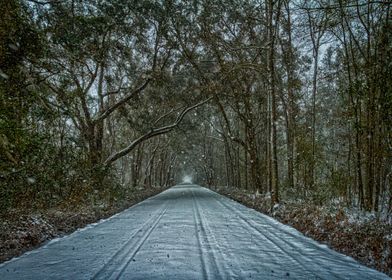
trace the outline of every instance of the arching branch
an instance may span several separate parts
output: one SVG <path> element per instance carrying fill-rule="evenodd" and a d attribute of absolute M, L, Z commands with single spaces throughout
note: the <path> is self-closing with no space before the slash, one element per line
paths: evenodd
<path fill-rule="evenodd" d="M 137 145 L 151 138 L 155 137 L 159 135 L 165 134 L 171 131 L 179 125 L 182 121 L 187 113 L 196 108 L 204 104 L 213 98 L 211 97 L 203 101 L 192 106 L 185 108 L 176 119 L 172 124 L 165 126 L 157 128 L 152 129 L 148 132 L 144 134 L 132 142 L 125 148 L 111 155 L 105 160 L 103 164 L 105 168 L 109 167 L 112 163 L 131 152 Z"/>

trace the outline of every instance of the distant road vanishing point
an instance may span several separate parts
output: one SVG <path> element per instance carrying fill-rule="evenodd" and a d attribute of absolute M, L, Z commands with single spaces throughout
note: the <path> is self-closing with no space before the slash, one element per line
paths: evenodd
<path fill-rule="evenodd" d="M 128 209 L 104 221 L 86 227 L 68 236 L 51 241 L 42 247 L 0 265 L 0 279 L 174 279 L 391 279 L 383 273 L 367 268 L 351 258 L 338 253 L 304 236 L 294 229 L 205 188 L 190 184 L 184 184 L 175 186 Z"/>

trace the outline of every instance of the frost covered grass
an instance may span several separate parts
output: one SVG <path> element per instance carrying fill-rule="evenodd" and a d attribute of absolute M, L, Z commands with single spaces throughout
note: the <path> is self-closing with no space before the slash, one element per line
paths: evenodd
<path fill-rule="evenodd" d="M 263 196 L 249 191 L 233 188 L 221 187 L 214 190 L 235 200 L 249 207 L 259 211 L 295 228 L 307 236 L 323 243 L 337 251 L 352 257 L 362 263 L 392 276 L 392 225 L 388 223 L 380 221 L 374 214 L 353 209 L 347 209 L 342 204 L 335 202 L 329 205 L 323 206 L 314 205 L 303 200 L 297 201 L 282 202 L 271 209 L 269 195 Z"/>
<path fill-rule="evenodd" d="M 110 201 L 102 200 L 97 200 L 92 203 L 64 204 L 55 208 L 45 209 L 37 209 L 30 211 L 27 209 L 13 209 L 5 213 L 0 216 L 0 262 L 3 262 L 19 255 L 27 251 L 35 248 L 52 239 L 63 236 L 87 225 L 109 217 L 139 202 L 164 190 L 166 188 L 147 188 L 132 192 L 120 199 Z"/>

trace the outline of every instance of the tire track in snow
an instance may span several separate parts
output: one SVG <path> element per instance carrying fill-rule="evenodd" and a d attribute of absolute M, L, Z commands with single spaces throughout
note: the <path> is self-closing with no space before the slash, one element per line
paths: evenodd
<path fill-rule="evenodd" d="M 254 235 L 255 236 L 254 240 L 252 237 L 252 243 L 253 241 L 257 246 L 257 247 L 261 248 L 265 247 L 265 244 L 258 239 L 257 237 L 261 235 L 257 234 L 254 234 L 254 230 L 246 223 L 246 220 L 242 219 L 241 218 L 237 213 L 236 217 L 239 217 L 239 221 L 243 226 L 244 229 L 248 228 L 250 233 L 253 238 Z M 275 261 L 275 263 L 279 263 L 280 260 L 279 260 L 278 256 L 270 251 L 263 251 L 268 257 L 268 259 L 274 259 Z M 231 212 L 229 213 L 236 212 L 238 211 L 234 211 L 228 207 L 218 200 L 218 198 L 214 197 L 217 201 L 219 205 L 224 208 L 229 210 Z M 264 239 L 275 247 L 277 247 L 276 245 L 271 242 L 263 235 Z M 226 242 L 227 241 L 227 237 L 225 237 Z M 252 234 L 253 231 L 253 235 Z"/>
<path fill-rule="evenodd" d="M 289 252 L 280 245 L 277 242 L 266 235 L 261 231 L 254 225 L 246 219 L 243 216 L 241 212 L 237 209 L 229 206 L 224 203 L 215 196 L 214 196 L 218 202 L 219 203 L 223 206 L 237 214 L 241 221 L 257 232 L 272 245 L 279 249 L 280 251 L 285 253 L 289 258 L 300 266 L 303 270 L 311 273 L 317 279 L 318 275 L 314 273 L 312 269 L 301 261 L 300 261 L 289 254 Z"/>
<path fill-rule="evenodd" d="M 193 206 L 196 230 L 197 237 L 199 245 L 199 249 L 203 265 L 203 275 L 204 279 L 209 279 L 210 274 L 213 279 L 217 279 L 218 275 L 221 279 L 227 279 L 224 269 L 220 266 L 219 261 L 216 255 L 214 250 L 212 250 L 213 247 L 209 238 L 208 235 L 212 234 L 211 230 L 206 229 L 207 227 L 206 223 L 205 218 L 201 213 L 197 200 L 192 189 L 191 188 L 191 192 L 193 200 Z M 212 249 L 206 252 L 205 253 L 201 242 L 202 238 L 208 249 Z M 207 256 L 210 261 L 206 262 L 205 256 Z"/>
<path fill-rule="evenodd" d="M 327 261 L 333 261 L 338 265 L 342 265 L 346 266 L 349 265 L 357 270 L 359 268 L 351 263 L 347 264 L 346 260 L 336 259 L 336 252 L 332 250 L 328 250 L 323 252 L 331 258 Z M 284 228 L 280 226 L 279 230 L 286 235 L 293 238 L 294 240 L 298 240 L 299 237 L 304 237 L 310 241 L 314 241 L 314 240 L 301 234 L 302 233 L 295 234 Z M 296 251 L 298 250 L 298 246 L 294 246 L 296 245 L 282 238 L 277 236 L 273 231 L 267 231 L 272 233 L 277 239 L 285 242 L 289 246 Z M 213 191 L 205 189 L 213 194 L 214 198 L 229 201 L 227 202 L 232 202 L 232 200 Z M 309 249 L 320 250 L 321 246 L 312 242 L 308 243 L 311 248 Z M 273 230 L 274 228 L 274 223 L 267 219 L 267 226 Z M 261 223 L 257 221 L 253 221 L 256 226 L 263 227 Z M 247 208 L 247 207 L 235 201 L 235 203 Z M 325 268 L 318 264 L 317 264 L 320 268 Z M 340 277 L 338 275 L 335 272 L 336 277 Z M 332 273 L 334 273 L 332 270 L 328 270 Z M 274 221 L 278 224 L 280 222 Z M 266 216 L 271 219 L 273 218 Z M 352 258 L 347 256 L 345 257 Z M 311 259 L 308 261 L 312 261 Z"/>
<path fill-rule="evenodd" d="M 205 215 L 203 211 L 200 207 L 200 205 L 197 199 L 194 194 L 193 190 L 191 190 L 192 194 L 193 197 L 196 204 L 196 209 L 201 223 L 201 227 L 202 227 L 205 234 L 205 239 L 207 243 L 209 249 L 211 249 L 210 254 L 212 257 L 214 261 L 215 266 L 218 271 L 218 275 L 223 279 L 229 279 L 228 274 L 227 276 L 227 271 L 231 271 L 231 270 L 227 265 L 224 255 L 221 250 L 218 243 L 215 235 L 209 224 L 208 220 Z M 216 245 L 215 246 L 221 258 L 218 258 L 218 257 L 213 249 L 212 243 Z M 223 262 L 218 261 L 221 259 Z M 212 240 L 214 243 L 211 242 Z"/>
<path fill-rule="evenodd" d="M 240 268 L 238 258 L 239 257 L 234 254 L 227 251 L 226 254 L 223 253 L 221 247 L 218 247 L 219 251 L 222 256 L 224 260 L 224 271 L 228 271 L 228 273 L 226 273 L 226 278 L 224 279 L 239 279 L 240 275 L 237 273 L 239 272 L 232 269 L 236 268 Z M 230 242 L 229 242 L 226 234 L 221 234 L 221 240 L 223 244 L 223 247 L 229 249 L 230 247 Z M 220 211 L 214 211 L 214 209 L 211 209 L 213 213 L 213 215 L 220 214 Z M 219 244 L 216 238 L 216 234 L 213 234 L 214 240 L 217 244 Z M 227 254 L 231 255 L 230 256 L 229 258 L 229 262 L 227 262 Z M 208 204 L 206 208 L 208 207 L 211 208 L 211 204 Z M 223 219 L 224 215 L 221 215 L 222 219 Z M 208 219 L 205 220 L 208 221 Z M 210 231 L 213 232 L 213 230 Z"/>
<path fill-rule="evenodd" d="M 301 257 L 305 258 L 305 263 L 312 263 L 312 266 L 317 266 L 320 270 L 321 271 L 323 269 L 327 269 L 329 273 L 335 277 L 334 279 L 345 279 L 341 277 L 336 273 L 332 270 L 326 267 L 322 267 L 318 262 L 314 262 L 314 261 L 303 254 L 300 254 L 300 258 Z M 270 233 L 275 240 L 274 243 L 277 243 L 277 239 L 278 241 L 282 241 L 288 246 L 292 249 L 292 251 L 297 253 L 299 248 L 286 240 L 285 239 L 278 236 L 272 231 L 270 231 Z M 260 229 L 259 232 L 261 233 Z"/>
<path fill-rule="evenodd" d="M 241 220 L 242 220 L 251 227 L 258 232 L 270 242 L 279 248 L 287 255 L 293 260 L 315 276 L 315 277 L 319 279 L 324 279 L 314 273 L 312 267 L 316 266 L 320 268 L 319 272 L 320 271 L 327 269 L 318 263 L 313 261 L 313 260 L 306 257 L 302 254 L 300 255 L 306 258 L 305 262 L 301 261 L 298 259 L 290 255 L 287 250 L 283 249 L 283 247 L 278 244 L 278 241 L 282 241 L 294 251 L 292 252 L 298 252 L 298 247 L 283 238 L 279 237 L 273 231 L 269 231 L 271 236 L 269 237 L 255 225 L 244 218 L 239 209 L 233 206 L 231 208 L 221 201 L 227 199 L 224 197 L 220 200 L 216 198 L 223 206 L 230 210 L 230 209 L 238 214 Z M 346 279 L 338 274 L 329 268 L 328 268 L 329 273 L 334 276 L 334 279 Z M 299 237 L 292 234 L 286 231 L 282 231 L 286 234 L 290 235 L 292 237 L 297 238 Z M 311 267 L 303 263 L 312 263 Z M 320 247 L 317 248 L 313 243 L 313 248 L 320 249 Z M 218 197 L 216 194 L 214 197 Z M 273 227 L 271 224 L 269 227 Z"/>
<path fill-rule="evenodd" d="M 285 253 L 292 259 L 310 272 L 317 277 L 321 279 L 320 277 L 313 272 L 312 267 L 315 266 L 319 267 L 321 271 L 326 268 L 317 263 L 313 262 L 313 260 L 308 258 L 301 253 L 301 256 L 306 258 L 305 263 L 313 263 L 310 267 L 304 264 L 304 262 L 290 255 L 287 250 L 283 249 L 283 247 L 278 244 L 280 240 L 283 242 L 295 252 L 297 253 L 299 248 L 293 244 L 282 238 L 276 235 L 276 234 L 273 230 L 268 232 L 271 236 L 267 237 L 267 235 L 257 227 L 257 222 L 252 223 L 243 217 L 240 210 L 233 206 L 229 206 L 221 201 L 226 199 L 216 195 L 213 195 L 218 201 L 228 209 L 234 211 L 239 215 L 240 219 L 244 221 L 254 229 L 280 249 Z M 336 278 L 333 279 L 345 279 L 341 277 L 337 273 L 330 269 L 327 271 Z M 294 238 L 298 238 L 299 237 L 292 234 L 293 233 L 288 233 L 286 230 L 282 232 Z M 313 248 L 317 247 L 314 244 Z M 269 227 L 273 227 L 271 224 Z M 219 201 L 218 197 L 221 198 Z M 321 248 L 316 248 L 319 249 Z"/>
<path fill-rule="evenodd" d="M 158 214 L 153 216 L 146 221 L 140 228 L 135 231 L 128 240 L 104 265 L 91 279 L 119 279 L 124 271 L 137 253 L 156 227 L 161 219 L 167 211 L 167 206 L 168 202 L 166 202 L 160 209 L 156 211 Z M 144 231 L 145 232 L 141 237 L 136 240 L 134 240 L 138 233 Z"/>
<path fill-rule="evenodd" d="M 241 279 L 241 277 L 250 277 L 247 275 L 243 275 L 241 271 L 241 263 L 235 253 L 229 253 L 231 256 L 230 260 L 233 265 L 230 265 L 230 267 L 226 265 L 226 266 L 229 270 L 231 274 L 229 275 L 227 279 Z M 266 247 L 265 246 L 265 244 L 264 244 L 257 239 L 257 235 L 255 235 L 250 232 L 251 236 L 251 240 L 260 248 Z M 276 255 L 277 254 L 273 254 L 269 251 L 264 251 L 264 255 L 268 256 L 268 259 L 275 259 L 277 264 L 280 261 Z M 225 240 L 222 240 L 227 248 L 229 249 L 231 248 L 229 239 L 228 239 L 227 235 L 223 234 L 220 236 Z M 214 215 L 217 213 L 221 213 L 220 209 L 225 208 L 223 209 L 227 209 L 227 207 L 224 207 L 221 203 L 217 203 L 218 207 L 219 210 L 214 211 Z M 240 223 L 245 227 L 243 228 L 249 228 L 245 222 L 241 220 L 240 219 Z M 218 199 L 214 197 L 214 201 Z M 252 239 L 254 235 L 256 238 Z M 221 217 L 225 217 L 222 214 Z M 232 269 L 236 268 L 236 270 Z M 232 213 L 232 211 L 229 212 Z"/>
<path fill-rule="evenodd" d="M 195 231 L 197 239 L 198 246 L 200 257 L 202 267 L 202 271 L 203 279 L 208 279 L 207 265 L 202 247 L 200 230 L 198 224 L 200 225 L 201 224 L 199 219 L 197 215 L 196 204 L 194 196 L 192 191 L 191 196 L 192 194 L 192 202 L 194 222 L 195 227 Z"/>

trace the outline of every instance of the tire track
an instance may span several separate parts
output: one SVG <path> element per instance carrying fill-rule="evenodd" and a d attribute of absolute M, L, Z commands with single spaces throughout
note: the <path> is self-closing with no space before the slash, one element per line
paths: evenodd
<path fill-rule="evenodd" d="M 295 240 L 304 235 L 301 234 L 295 234 L 289 231 L 284 229 L 285 228 L 280 228 L 281 231 L 285 234 L 291 237 Z M 225 200 L 230 202 L 231 200 L 226 197 L 219 194 L 208 189 L 205 189 L 209 192 L 215 197 L 213 198 Z M 313 250 L 319 250 L 320 248 L 320 246 L 318 245 L 313 243 L 309 243 Z M 333 254 L 335 252 L 327 251 L 325 253 L 332 258 L 333 258 L 337 257 Z M 294 245 L 287 241 L 282 239 L 285 243 L 289 245 L 291 248 L 296 249 L 296 247 Z M 274 228 L 274 224 L 272 223 L 268 223 L 268 226 L 272 228 Z M 275 236 L 277 238 L 280 240 L 281 238 L 278 237 L 272 232 Z M 306 237 L 308 239 L 313 241 L 313 239 Z M 241 204 L 240 205 L 244 207 L 246 207 Z M 256 221 L 255 223 L 258 225 L 258 224 Z M 342 263 L 341 261 L 338 263 Z M 237 203 L 239 202 L 234 202 Z"/>
<path fill-rule="evenodd" d="M 307 271 L 311 273 L 317 279 L 318 276 L 314 273 L 312 269 L 311 269 L 306 265 L 302 262 L 290 255 L 288 251 L 278 244 L 277 242 L 266 235 L 261 231 L 254 225 L 243 217 L 242 213 L 237 209 L 229 206 L 224 203 L 215 196 L 216 199 L 218 203 L 219 203 L 227 209 L 231 211 L 236 213 L 240 219 L 241 220 L 247 225 L 257 232 L 272 245 L 279 249 L 280 251 L 285 253 L 292 261 L 296 263 L 305 271 Z"/>
<path fill-rule="evenodd" d="M 279 261 L 276 255 L 271 253 L 270 251 L 265 251 L 264 253 L 267 255 L 269 259 L 275 259 L 277 264 Z M 265 244 L 264 244 L 257 239 L 257 236 L 259 235 L 254 235 L 256 239 L 252 239 L 252 243 L 253 241 L 257 246 L 261 248 L 265 247 Z M 217 201 L 221 206 L 222 207 L 228 209 L 232 214 L 233 210 L 228 207 L 218 200 L 218 198 L 214 197 Z M 244 227 L 245 228 L 249 228 L 249 226 L 246 222 L 246 220 L 240 218 L 239 221 Z M 272 243 L 263 235 L 264 239 L 267 239 L 267 243 L 268 242 L 274 246 L 276 247 L 276 245 Z M 227 245 L 227 237 L 225 237 L 226 243 Z M 251 235 L 253 234 L 251 233 L 250 233 Z M 237 215 L 238 216 L 239 218 L 239 215 Z M 236 212 L 235 210 L 234 212 Z M 253 231 L 254 233 L 254 230 Z"/>
<path fill-rule="evenodd" d="M 225 265 L 226 263 L 224 256 L 224 255 L 221 250 L 218 246 L 219 243 L 217 242 L 216 237 L 208 223 L 208 219 L 206 219 L 205 215 L 201 209 L 200 208 L 199 203 L 193 191 L 194 190 L 191 190 L 193 198 L 195 202 L 196 209 L 196 213 L 198 216 L 200 223 L 200 224 L 203 229 L 204 234 L 205 232 L 205 241 L 207 242 L 208 246 L 208 247 L 212 249 L 211 243 L 211 239 L 209 238 L 212 238 L 216 245 L 217 251 L 218 251 L 220 256 L 221 256 L 221 260 L 223 260 L 223 265 L 220 265 L 222 262 L 219 262 L 219 259 L 214 250 L 210 250 L 210 256 L 211 254 L 216 269 L 218 273 L 219 274 L 213 276 L 215 276 L 220 275 L 218 276 L 222 279 L 228 279 L 228 277 L 226 271 L 230 271 L 230 268 Z M 213 278 L 216 279 L 216 277 Z"/>
<path fill-rule="evenodd" d="M 225 266 L 230 273 L 228 274 L 230 275 L 225 278 L 228 279 L 241 279 L 241 268 L 241 262 L 239 262 L 238 258 L 239 257 L 234 254 L 236 253 L 229 253 L 231 257 L 230 258 L 231 264 L 233 265 L 227 265 Z M 222 241 L 226 247 L 227 249 L 231 248 L 230 242 L 228 239 L 227 235 L 222 234 L 221 237 L 222 237 Z M 268 251 L 265 251 L 265 255 L 270 259 L 274 259 L 278 262 L 277 256 Z M 263 244 L 256 238 L 255 240 L 251 239 L 258 247 L 263 248 L 265 244 Z M 220 203 L 216 204 L 219 205 L 216 210 L 215 213 L 221 213 L 220 209 L 224 208 L 228 209 L 225 207 Z M 241 220 L 240 221 L 240 222 L 246 229 L 247 225 Z M 215 197 L 213 198 L 217 200 Z M 221 215 L 221 217 L 225 217 L 223 216 Z M 232 212 L 231 210 L 230 213 Z M 252 232 L 251 235 L 252 237 Z"/>
<path fill-rule="evenodd" d="M 275 239 L 275 243 L 276 241 L 277 240 L 282 241 L 294 251 L 294 252 L 298 252 L 298 247 L 295 246 L 283 238 L 281 238 L 278 236 L 272 231 L 271 230 L 271 234 Z M 307 257 L 304 258 L 306 258 L 306 262 L 312 263 L 312 266 L 316 266 L 320 268 L 320 272 L 322 269 L 326 269 L 326 268 L 321 266 L 319 263 L 315 262 Z M 334 279 L 342 279 L 342 277 L 341 277 L 332 270 L 328 269 L 328 272 L 336 278 Z M 302 253 L 301 256 L 304 256 Z"/>
<path fill-rule="evenodd" d="M 312 262 L 312 266 L 305 265 L 304 262 L 301 261 L 290 255 L 287 250 L 283 249 L 283 247 L 279 245 L 277 241 L 281 241 L 283 242 L 293 250 L 293 252 L 297 252 L 299 248 L 295 246 L 283 238 L 281 238 L 275 234 L 272 230 L 268 232 L 273 236 L 273 238 L 269 237 L 256 226 L 244 218 L 240 210 L 239 210 L 233 206 L 231 207 L 221 201 L 224 199 L 219 200 L 215 194 L 214 198 L 215 196 L 218 202 L 219 202 L 228 209 L 233 211 L 237 213 L 241 219 L 271 242 L 273 244 L 279 248 L 285 253 L 293 260 L 297 263 L 303 268 L 312 273 L 316 278 L 317 279 L 323 279 L 313 272 L 312 267 L 313 266 L 317 266 L 321 269 L 320 270 L 326 269 L 319 264 L 320 263 L 316 263 Z M 328 272 L 336 278 L 334 279 L 342 279 L 342 277 L 341 277 L 333 271 L 329 269 Z M 293 237 L 297 238 L 299 238 L 290 233 L 289 235 Z M 310 263 L 313 260 L 309 260 Z M 284 233 L 287 234 L 286 230 Z"/>
<path fill-rule="evenodd" d="M 273 230 L 269 231 L 269 232 L 271 236 L 269 237 L 256 226 L 258 225 L 253 224 L 245 219 L 241 214 L 241 211 L 233 206 L 227 209 L 232 209 L 239 214 L 240 218 L 246 222 L 248 224 L 254 229 L 280 248 L 284 248 L 282 246 L 278 245 L 278 241 L 282 241 L 283 242 L 295 252 L 299 252 L 298 251 L 299 248 L 295 246 L 291 243 L 285 239 L 278 236 Z M 309 270 L 309 266 L 305 265 L 304 262 L 301 261 L 290 255 L 289 256 L 290 258 L 296 260 L 297 263 L 301 264 L 301 266 L 308 269 L 308 271 L 311 271 L 313 275 L 315 275 L 317 278 L 322 279 L 320 277 L 315 274 L 312 270 Z M 312 266 L 316 266 L 320 268 L 320 271 L 326 268 L 322 267 L 319 263 L 315 263 L 311 261 L 313 260 L 307 258 L 307 261 L 305 261 L 306 264 L 308 260 L 310 262 L 312 262 Z M 327 271 L 336 278 L 334 279 L 343 279 L 339 275 L 332 270 L 330 269 Z M 295 238 L 295 239 L 299 237 L 293 234 L 286 231 L 283 231 L 283 233 Z M 313 248 L 318 249 L 315 244 L 311 244 Z M 287 250 L 283 249 L 283 251 L 287 254 Z M 327 251 L 328 255 L 332 255 L 328 252 Z M 268 226 L 272 227 L 274 226 L 270 225 Z M 303 256 L 303 254 L 299 255 Z M 220 203 L 224 204 L 223 202 Z"/>
<path fill-rule="evenodd" d="M 129 239 L 109 260 L 91 279 L 119 279 L 126 268 L 129 264 L 156 227 L 161 219 L 164 215 L 168 208 L 167 206 L 168 202 L 166 202 L 163 207 L 158 210 L 158 214 L 153 216 L 146 221 L 142 226 L 142 227 L 135 231 Z M 139 239 L 135 240 L 134 239 L 138 233 L 143 231 L 145 232 Z"/>
<path fill-rule="evenodd" d="M 194 219 L 195 229 L 197 240 L 201 263 L 202 267 L 202 271 L 203 279 L 208 279 L 207 265 L 202 247 L 200 230 L 198 225 L 201 225 L 201 223 L 199 218 L 197 214 L 195 198 L 194 199 L 193 191 L 191 191 L 192 199 L 193 215 Z"/>
<path fill-rule="evenodd" d="M 238 273 L 239 270 L 236 271 L 232 269 L 234 268 L 239 269 L 240 265 L 239 264 L 238 258 L 235 254 L 227 252 L 226 251 L 226 254 L 222 253 L 222 248 L 218 247 L 219 252 L 222 256 L 224 261 L 223 267 L 224 265 L 224 271 L 228 271 L 225 275 L 225 279 L 239 279 L 240 275 Z M 230 242 L 228 242 L 227 235 L 225 234 L 221 234 L 221 240 L 225 248 L 230 248 Z M 212 234 L 213 237 L 216 244 L 219 244 L 215 234 Z M 216 209 L 210 209 L 212 210 L 215 216 L 220 211 L 214 211 Z M 228 256 L 229 262 L 225 261 L 227 260 L 227 255 L 227 253 L 231 256 L 229 258 Z M 207 222 L 209 227 L 210 228 L 209 224 L 211 223 Z M 204 220 L 208 221 L 208 218 Z M 223 221 L 223 217 L 221 214 L 222 219 Z M 210 231 L 213 232 L 212 228 Z M 211 203 L 209 206 L 211 208 Z M 217 206 L 220 208 L 222 207 Z"/>

